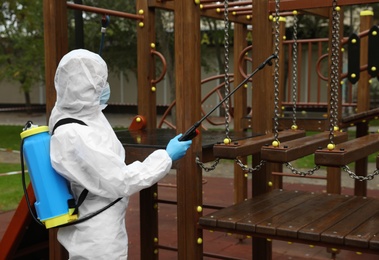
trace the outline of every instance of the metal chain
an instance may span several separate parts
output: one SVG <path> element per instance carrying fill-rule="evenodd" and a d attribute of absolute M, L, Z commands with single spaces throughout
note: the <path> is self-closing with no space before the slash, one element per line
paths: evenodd
<path fill-rule="evenodd" d="M 235 160 L 236 164 L 240 166 L 242 170 L 249 173 L 253 173 L 255 171 L 259 171 L 264 165 L 266 161 L 262 160 L 261 160 L 259 164 L 252 168 L 247 166 L 237 157 Z"/>
<path fill-rule="evenodd" d="M 225 83 L 225 95 L 226 97 L 229 93 L 230 88 L 229 73 L 229 20 L 228 13 L 229 15 L 228 7 L 229 5 L 228 0 L 224 0 L 224 47 L 225 55 L 224 53 L 225 58 L 224 63 L 224 69 L 225 75 L 224 79 Z M 229 134 L 229 120 L 230 116 L 229 111 L 230 110 L 229 103 L 229 97 L 225 102 L 225 130 L 226 138 L 230 139 Z M 208 167 L 202 162 L 201 162 L 199 157 L 196 157 L 196 161 L 197 165 L 207 172 L 214 170 L 218 164 L 220 160 L 219 158 L 216 158 L 213 163 L 210 167 Z"/>
<path fill-rule="evenodd" d="M 279 15 L 280 5 L 280 0 L 275 0 L 276 7 L 275 8 L 275 14 L 274 39 L 275 40 L 274 45 L 274 54 L 276 55 L 277 59 L 275 60 L 274 75 L 274 106 L 275 104 L 274 111 L 274 137 L 275 141 L 278 141 L 279 116 L 279 45 L 280 41 L 279 36 L 280 38 L 279 31 L 279 22 L 280 18 Z"/>
<path fill-rule="evenodd" d="M 229 93 L 230 89 L 229 72 L 229 20 L 228 13 L 229 15 L 228 6 L 228 0 L 224 0 L 224 42 L 225 58 L 224 62 L 225 78 L 225 95 L 226 97 Z M 226 138 L 230 139 L 229 136 L 229 122 L 230 114 L 229 109 L 230 111 L 229 102 L 229 97 L 225 102 L 225 130 Z"/>
<path fill-rule="evenodd" d="M 298 26 L 298 18 L 296 13 L 294 13 L 293 22 L 293 36 L 292 65 L 293 76 L 292 79 L 292 89 L 293 109 L 292 107 L 293 112 L 293 116 L 292 120 L 293 122 L 293 126 L 296 126 L 296 120 L 297 122 L 296 114 L 297 94 L 297 88 L 298 84 L 297 77 L 298 79 L 297 70 L 298 62 L 297 64 L 298 56 L 298 45 L 297 40 L 298 40 L 297 36 L 298 32 L 297 30 Z"/>
<path fill-rule="evenodd" d="M 338 9 L 337 11 L 337 0 L 333 0 L 332 23 L 332 44 L 331 49 L 332 47 L 331 54 L 331 71 L 330 82 L 331 96 L 330 105 L 331 103 L 330 112 L 330 126 L 329 130 L 330 130 L 329 138 L 331 144 L 334 144 L 334 127 L 338 125 L 338 95 L 339 81 L 340 83 L 339 76 L 339 61 L 340 43 L 339 45 L 340 39 L 340 14 Z"/>
<path fill-rule="evenodd" d="M 348 176 L 352 178 L 352 179 L 360 181 L 364 181 L 373 180 L 376 175 L 379 175 L 379 169 L 376 169 L 373 173 L 369 174 L 366 176 L 359 176 L 357 175 L 353 172 L 350 169 L 347 165 L 346 165 L 341 168 L 350 175 Z"/>
<path fill-rule="evenodd" d="M 286 165 L 288 169 L 290 169 L 292 173 L 303 177 L 307 176 L 312 175 L 318 170 L 320 169 L 320 167 L 319 165 L 315 165 L 314 168 L 311 169 L 306 172 L 300 171 L 295 168 L 294 168 L 292 164 L 288 162 L 288 163 L 284 164 Z"/>
<path fill-rule="evenodd" d="M 215 169 L 218 164 L 220 160 L 219 158 L 216 158 L 212 165 L 209 167 L 208 167 L 202 162 L 201 162 L 199 157 L 196 157 L 196 161 L 197 165 L 203 169 L 203 170 L 207 172 L 212 171 Z"/>

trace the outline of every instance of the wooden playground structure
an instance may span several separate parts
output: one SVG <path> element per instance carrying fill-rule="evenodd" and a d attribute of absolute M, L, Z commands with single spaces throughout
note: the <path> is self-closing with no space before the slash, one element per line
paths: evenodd
<path fill-rule="evenodd" d="M 228 144 L 222 143 L 226 135 L 210 136 L 205 130 L 193 140 L 193 144 L 185 157 L 174 165 L 177 172 L 177 246 L 178 259 L 202 259 L 204 255 L 203 248 L 203 233 L 206 229 L 252 236 L 253 259 L 271 259 L 272 239 L 285 240 L 342 249 L 379 254 L 379 200 L 366 198 L 367 192 L 366 180 L 376 176 L 367 173 L 367 156 L 379 151 L 379 134 L 368 134 L 369 121 L 377 118 L 379 113 L 377 109 L 370 110 L 369 81 L 372 68 L 368 66 L 368 38 L 362 38 L 360 52 L 360 74 L 357 98 L 356 114 L 347 118 L 341 118 L 341 95 L 333 89 L 332 75 L 328 80 L 328 94 L 335 98 L 328 106 L 328 117 L 322 125 L 323 129 L 317 136 L 305 137 L 305 131 L 295 128 L 291 129 L 291 123 L 276 116 L 282 112 L 277 100 L 284 91 L 282 66 L 278 65 L 283 58 L 283 52 L 278 52 L 278 62 L 261 70 L 252 79 L 253 90 L 250 119 L 246 114 L 247 108 L 246 89 L 242 88 L 233 95 L 234 130 L 230 137 L 232 142 Z M 45 40 L 46 111 L 48 118 L 55 101 L 54 74 L 61 57 L 68 52 L 67 8 L 114 15 L 136 20 L 138 43 L 138 114 L 143 116 L 144 130 L 120 132 L 119 136 L 126 149 L 127 163 L 137 160 L 141 160 L 155 149 L 165 148 L 167 141 L 177 133 L 183 133 L 202 117 L 201 103 L 200 38 L 200 17 L 205 16 L 217 19 L 224 19 L 224 5 L 212 0 L 181 1 L 175 0 L 138 0 L 136 14 L 131 14 L 77 5 L 61 0 L 44 0 Z M 230 11 L 227 19 L 234 24 L 233 49 L 235 55 L 242 53 L 247 47 L 246 37 L 248 25 L 253 25 L 252 68 L 258 68 L 283 42 L 284 23 L 276 22 L 276 33 L 269 16 L 294 11 L 330 18 L 329 63 L 333 66 L 334 52 L 341 52 L 342 37 L 335 34 L 336 30 L 340 33 L 343 27 L 340 21 L 336 29 L 336 7 L 377 3 L 373 0 L 280 0 L 249 0 L 229 3 Z M 153 90 L 155 71 L 151 43 L 155 42 L 154 13 L 159 8 L 174 11 L 175 48 L 176 130 L 157 129 L 156 96 Z M 234 167 L 234 205 L 208 214 L 203 214 L 202 179 L 202 169 L 197 162 L 210 162 L 216 158 L 237 160 Z M 282 190 L 283 165 L 310 154 L 315 154 L 315 165 L 327 166 L 327 194 L 317 194 Z M 140 213 L 141 259 L 159 259 L 158 226 L 158 190 L 156 185 L 140 192 Z M 17 254 L 18 246 L 31 219 L 27 217 L 28 212 L 21 202 L 19 208 L 7 231 L 9 240 L 0 244 L 7 250 L 1 252 L 6 260 Z M 49 230 L 42 239 L 48 239 L 49 259 L 65 259 L 66 253 L 56 240 L 56 230 Z M 355 196 L 341 195 L 341 169 L 345 169 L 355 180 Z M 246 76 L 241 73 L 239 59 L 234 58 L 234 87 L 244 81 Z M 362 15 L 360 32 L 370 30 L 373 23 L 371 15 Z M 349 141 L 346 133 L 337 131 L 335 127 L 343 128 L 356 126 L 356 138 Z M 252 173 L 252 194 L 248 194 L 246 172 Z M 334 67 L 335 72 L 339 83 L 342 76 L 341 67 Z M 355 161 L 355 173 L 344 166 Z M 246 167 L 247 157 L 252 155 L 252 167 Z M 292 168 L 294 173 L 302 176 L 311 175 Z M 333 34 L 337 39 L 337 46 L 333 46 Z M 337 64 L 341 64 L 341 58 L 337 54 Z M 135 135 L 138 135 L 139 141 L 135 143 Z M 245 130 L 251 127 L 253 134 Z"/>

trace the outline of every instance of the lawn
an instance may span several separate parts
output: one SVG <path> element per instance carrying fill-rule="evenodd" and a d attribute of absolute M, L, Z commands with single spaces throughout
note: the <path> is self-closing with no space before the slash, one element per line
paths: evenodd
<path fill-rule="evenodd" d="M 0 176 L 0 212 L 5 211 L 12 210 L 16 208 L 19 202 L 23 195 L 23 191 L 21 179 L 21 175 L 19 174 Z M 20 136 L 23 126 L 0 126 L 0 148 L 8 150 L 19 150 L 21 141 Z M 0 162 L 0 174 L 12 172 L 16 172 L 21 170 L 20 164 L 12 164 L 8 163 Z M 29 176 L 26 174 L 27 183 L 29 183 Z"/>

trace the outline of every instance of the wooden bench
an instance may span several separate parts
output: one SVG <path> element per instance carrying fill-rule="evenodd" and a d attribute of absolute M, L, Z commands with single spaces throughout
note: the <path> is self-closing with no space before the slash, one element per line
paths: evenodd
<path fill-rule="evenodd" d="M 202 228 L 212 230 L 222 231 L 280 240 L 289 241 L 356 251 L 375 253 L 379 254 L 379 200 L 370 198 L 335 194 L 315 193 L 296 191 L 275 190 L 270 192 L 209 214 L 200 218 L 199 223 Z"/>

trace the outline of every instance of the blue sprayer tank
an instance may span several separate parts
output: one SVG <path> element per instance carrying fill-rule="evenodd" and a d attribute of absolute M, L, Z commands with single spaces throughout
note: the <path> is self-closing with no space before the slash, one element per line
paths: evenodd
<path fill-rule="evenodd" d="M 23 152 L 26 163 L 35 195 L 36 198 L 35 207 L 39 220 L 44 224 L 46 228 L 50 228 L 62 225 L 77 219 L 77 215 L 73 213 L 74 209 L 68 207 L 68 201 L 73 200 L 67 181 L 53 169 L 50 159 L 50 137 L 48 126 L 32 126 L 32 127 L 24 131 L 20 134 L 23 141 Z"/>

